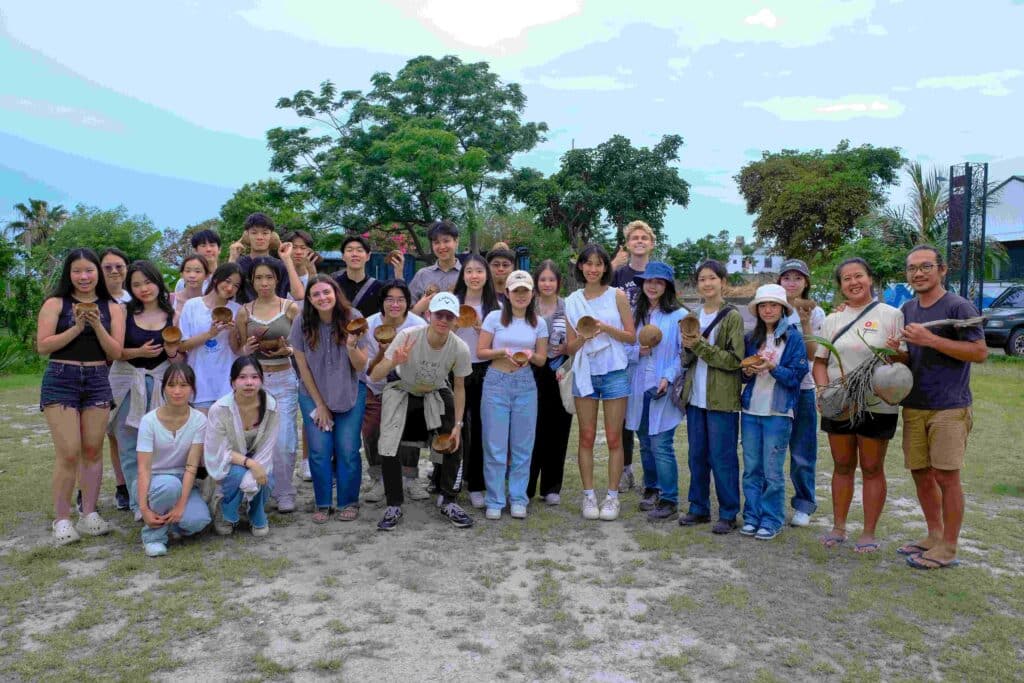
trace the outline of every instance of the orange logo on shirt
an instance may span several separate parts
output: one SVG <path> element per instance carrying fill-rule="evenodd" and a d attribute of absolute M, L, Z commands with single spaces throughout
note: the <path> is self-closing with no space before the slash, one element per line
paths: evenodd
<path fill-rule="evenodd" d="M 864 322 L 864 329 L 870 330 L 877 329 L 878 325 L 875 321 L 869 321 L 871 320 Z"/>

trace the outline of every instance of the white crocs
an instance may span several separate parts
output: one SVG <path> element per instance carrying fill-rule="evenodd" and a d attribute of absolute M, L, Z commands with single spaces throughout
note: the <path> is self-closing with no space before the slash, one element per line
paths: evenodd
<path fill-rule="evenodd" d="M 80 536 L 69 519 L 62 519 L 60 520 L 55 520 L 52 524 L 53 537 L 57 545 L 66 545 L 80 540 Z"/>
<path fill-rule="evenodd" d="M 78 532 L 92 536 L 99 536 L 107 534 L 111 531 L 111 526 L 95 511 L 80 519 L 77 526 Z"/>

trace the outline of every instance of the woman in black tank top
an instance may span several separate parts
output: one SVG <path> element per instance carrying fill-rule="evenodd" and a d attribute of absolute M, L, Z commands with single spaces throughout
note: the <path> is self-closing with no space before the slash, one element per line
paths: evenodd
<path fill-rule="evenodd" d="M 136 493 L 138 468 L 136 447 L 141 416 L 159 406 L 159 390 L 169 359 L 181 359 L 180 343 L 164 344 L 163 331 L 172 325 L 174 312 L 164 280 L 158 269 L 150 261 L 140 260 L 132 263 L 125 279 L 131 299 L 126 305 L 125 338 L 120 358 L 111 367 L 110 382 L 117 411 L 112 424 L 118 450 L 118 456 L 128 495 L 128 504 L 138 520 L 142 520 Z"/>
<path fill-rule="evenodd" d="M 110 527 L 95 510 L 102 476 L 101 448 L 112 402 L 107 360 L 120 357 L 124 333 L 124 313 L 122 308 L 111 301 L 101 276 L 99 259 L 91 249 L 75 249 L 65 258 L 61 275 L 57 285 L 40 310 L 37 328 L 37 351 L 50 357 L 42 382 L 40 404 L 49 425 L 56 452 L 53 493 L 55 512 L 53 535 L 59 545 L 79 540 L 79 532 L 98 536 L 109 532 Z M 77 472 L 83 490 L 82 515 L 76 530 L 70 520 L 70 502 Z"/>

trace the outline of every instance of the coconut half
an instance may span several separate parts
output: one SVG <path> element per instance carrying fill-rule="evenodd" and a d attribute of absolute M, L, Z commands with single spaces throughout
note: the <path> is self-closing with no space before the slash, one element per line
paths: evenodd
<path fill-rule="evenodd" d="M 873 393 L 886 403 L 890 405 L 898 405 L 911 391 L 913 387 L 913 376 L 910 368 L 901 363 L 881 364 L 872 372 L 871 389 Z"/>

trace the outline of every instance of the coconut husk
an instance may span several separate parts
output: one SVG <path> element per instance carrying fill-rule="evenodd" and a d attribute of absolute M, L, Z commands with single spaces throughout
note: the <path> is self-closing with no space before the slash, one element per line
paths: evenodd
<path fill-rule="evenodd" d="M 662 332 L 659 327 L 653 324 L 645 324 L 640 330 L 638 335 L 639 345 L 652 348 L 658 345 L 662 339 Z"/>
<path fill-rule="evenodd" d="M 693 314 L 685 316 L 679 323 L 680 329 L 682 335 L 692 337 L 700 334 L 700 325 L 699 318 Z"/>
<path fill-rule="evenodd" d="M 760 364 L 763 359 L 758 355 L 753 355 L 742 359 L 740 367 L 743 368 L 750 368 L 756 365 Z"/>
<path fill-rule="evenodd" d="M 218 306 L 211 310 L 211 317 L 214 323 L 232 323 L 234 316 L 230 308 L 223 306 Z"/>
<path fill-rule="evenodd" d="M 389 252 L 386 258 L 386 263 L 390 265 L 396 265 L 399 260 L 403 258 L 402 252 L 396 249 Z"/>
<path fill-rule="evenodd" d="M 454 445 L 452 435 L 443 433 L 435 436 L 432 441 L 431 446 L 433 450 L 439 453 L 447 453 L 452 451 Z"/>
<path fill-rule="evenodd" d="M 382 324 L 375 329 L 374 334 L 374 339 L 380 344 L 386 344 L 392 342 L 398 332 L 395 326 L 390 324 Z"/>
<path fill-rule="evenodd" d="M 357 318 L 350 321 L 346 324 L 346 332 L 351 335 L 358 336 L 362 335 L 368 328 L 368 321 L 364 318 Z"/>
<path fill-rule="evenodd" d="M 583 316 L 578 320 L 576 328 L 579 335 L 585 337 L 589 337 L 593 335 L 597 332 L 597 320 L 590 316 Z"/>
<path fill-rule="evenodd" d="M 277 338 L 260 340 L 258 344 L 259 351 L 263 353 L 274 353 L 285 347 L 285 340 L 282 336 Z"/>
<path fill-rule="evenodd" d="M 474 307 L 470 305 L 462 304 L 459 309 L 459 313 L 457 321 L 457 326 L 460 328 L 470 328 L 476 325 L 479 319 L 476 311 Z"/>
<path fill-rule="evenodd" d="M 98 311 L 99 309 L 98 305 L 93 302 L 81 302 L 73 305 L 73 312 L 76 316 L 82 314 L 94 312 Z"/>
<path fill-rule="evenodd" d="M 898 405 L 911 392 L 914 383 L 912 371 L 905 365 L 901 363 L 881 364 L 873 370 L 871 380 L 871 390 L 876 396 L 889 405 Z"/>
<path fill-rule="evenodd" d="M 430 296 L 439 292 L 440 291 L 439 287 L 435 284 L 431 284 L 425 288 L 424 292 L 424 296 Z"/>
<path fill-rule="evenodd" d="M 272 252 L 277 252 L 282 244 L 279 236 L 276 232 L 272 232 L 270 239 L 269 250 Z M 244 231 L 239 241 L 245 248 L 247 252 L 251 250 L 251 241 L 247 232 Z"/>
<path fill-rule="evenodd" d="M 182 331 L 177 326 L 168 326 L 163 329 L 161 333 L 164 344 L 175 344 L 180 342 L 182 337 Z"/>
<path fill-rule="evenodd" d="M 797 298 L 790 302 L 796 309 L 804 311 L 813 311 L 817 307 L 817 303 L 811 299 Z"/>
<path fill-rule="evenodd" d="M 520 366 L 525 366 L 529 362 L 530 358 L 530 354 L 523 351 L 513 353 L 512 360 Z"/>

